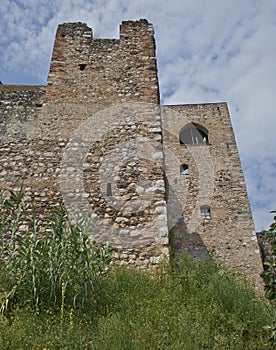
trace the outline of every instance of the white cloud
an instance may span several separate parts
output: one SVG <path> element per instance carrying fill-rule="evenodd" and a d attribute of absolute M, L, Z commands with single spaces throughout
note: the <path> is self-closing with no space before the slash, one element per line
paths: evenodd
<path fill-rule="evenodd" d="M 253 213 L 258 232 L 263 229 L 267 229 L 272 221 L 273 217 L 270 213 L 271 210 L 276 209 L 275 196 L 276 198 L 276 188 L 272 185 L 275 181 L 275 176 L 276 162 L 269 157 L 260 160 L 256 159 L 248 159 L 244 162 L 244 166 L 247 182 L 247 187 L 249 191 L 249 195 L 252 205 Z"/>

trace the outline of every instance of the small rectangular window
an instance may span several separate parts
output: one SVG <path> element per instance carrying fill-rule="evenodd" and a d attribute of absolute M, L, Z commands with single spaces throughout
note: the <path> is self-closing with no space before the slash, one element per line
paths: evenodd
<path fill-rule="evenodd" d="M 206 205 L 200 207 L 201 217 L 203 219 L 209 219 L 211 218 L 210 211 L 210 207 Z"/>
<path fill-rule="evenodd" d="M 180 174 L 183 175 L 189 175 L 189 169 L 187 164 L 181 164 L 180 167 Z"/>

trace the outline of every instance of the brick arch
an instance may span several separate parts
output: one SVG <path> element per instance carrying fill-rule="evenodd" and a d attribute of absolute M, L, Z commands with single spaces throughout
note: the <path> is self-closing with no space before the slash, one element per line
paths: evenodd
<path fill-rule="evenodd" d="M 207 129 L 201 125 L 193 122 L 191 122 L 187 124 L 180 130 L 179 135 L 179 142 L 184 145 L 187 144 L 189 145 L 208 144 L 208 133 L 209 133 Z"/>

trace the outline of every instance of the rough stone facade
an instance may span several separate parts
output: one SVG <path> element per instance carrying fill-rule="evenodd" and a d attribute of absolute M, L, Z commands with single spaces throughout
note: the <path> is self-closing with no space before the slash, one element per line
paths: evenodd
<path fill-rule="evenodd" d="M 47 86 L 40 87 L 0 85 L 1 135 L 1 150 L 0 183 L 1 189 L 17 189 L 24 183 L 24 192 L 37 203 L 39 216 L 43 217 L 44 209 L 57 199 L 63 200 L 72 218 L 76 220 L 82 215 L 90 218 L 91 236 L 97 241 L 110 241 L 117 250 L 116 256 L 122 264 L 133 264 L 145 268 L 157 263 L 164 255 L 168 256 L 170 242 L 174 255 L 185 249 L 202 259 L 210 249 L 221 263 L 235 270 L 243 271 L 258 285 L 262 266 L 238 153 L 226 103 L 170 106 L 160 106 L 153 26 L 145 20 L 122 22 L 119 39 L 93 39 L 92 30 L 82 23 L 66 23 L 58 27 L 53 52 Z"/>
<path fill-rule="evenodd" d="M 171 243 L 176 254 L 185 249 L 195 256 L 203 258 L 208 251 L 212 251 L 214 255 L 223 265 L 227 265 L 236 271 L 245 271 L 247 276 L 251 276 L 258 283 L 259 277 L 262 267 L 259 249 L 255 232 L 238 152 L 226 103 L 212 103 L 207 104 L 163 106 L 162 113 L 163 142 L 165 158 L 165 172 L 169 182 L 168 222 L 171 233 Z M 186 125 L 190 125 L 195 138 L 194 142 L 190 139 L 187 144 L 181 144 L 181 132 Z M 202 135 L 206 135 L 204 142 L 199 142 Z M 182 164 L 186 165 L 188 170 L 184 173 Z M 184 132 L 184 141 L 187 136 Z M 204 130 L 204 134 L 199 133 Z"/>

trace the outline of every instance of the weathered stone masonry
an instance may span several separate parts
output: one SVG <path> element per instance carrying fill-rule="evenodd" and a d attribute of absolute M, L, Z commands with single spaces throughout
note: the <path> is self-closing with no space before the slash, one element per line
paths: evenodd
<path fill-rule="evenodd" d="M 168 211 L 175 213 L 175 208 L 179 207 L 184 217 L 173 221 L 172 238 L 172 244 L 176 254 L 185 248 L 193 255 L 203 258 L 207 251 L 212 251 L 218 260 L 238 271 L 244 271 L 258 282 L 258 274 L 262 269 L 257 241 L 247 195 L 244 179 L 228 110 L 226 103 L 212 103 L 208 104 L 165 106 L 162 112 L 163 130 L 163 141 L 165 157 L 166 173 L 170 187 L 170 191 L 173 195 L 171 208 L 169 203 Z M 184 145 L 180 143 L 180 134 L 184 127 L 193 122 L 195 132 L 200 127 L 206 131 L 208 140 L 204 142 Z M 181 174 L 179 168 L 182 163 L 188 164 L 189 174 Z M 205 206 L 210 208 L 210 215 L 204 215 L 200 209 Z"/>
<path fill-rule="evenodd" d="M 73 218 L 80 214 L 91 217 L 91 236 L 98 241 L 110 240 L 117 249 L 116 255 L 121 264 L 133 264 L 144 268 L 156 263 L 168 252 L 169 242 L 175 255 L 184 249 L 201 258 L 211 249 L 220 262 L 236 270 L 243 271 L 257 284 L 262 267 L 239 157 L 226 103 L 170 106 L 160 106 L 153 26 L 145 20 L 122 22 L 119 39 L 93 39 L 92 30 L 82 23 L 68 23 L 58 26 L 51 62 L 47 86 L 40 87 L 0 85 L 1 141 L 0 189 L 15 189 L 20 187 L 24 179 L 25 194 L 37 203 L 39 215 L 43 216 L 43 210 L 57 199 L 62 199 Z"/>

